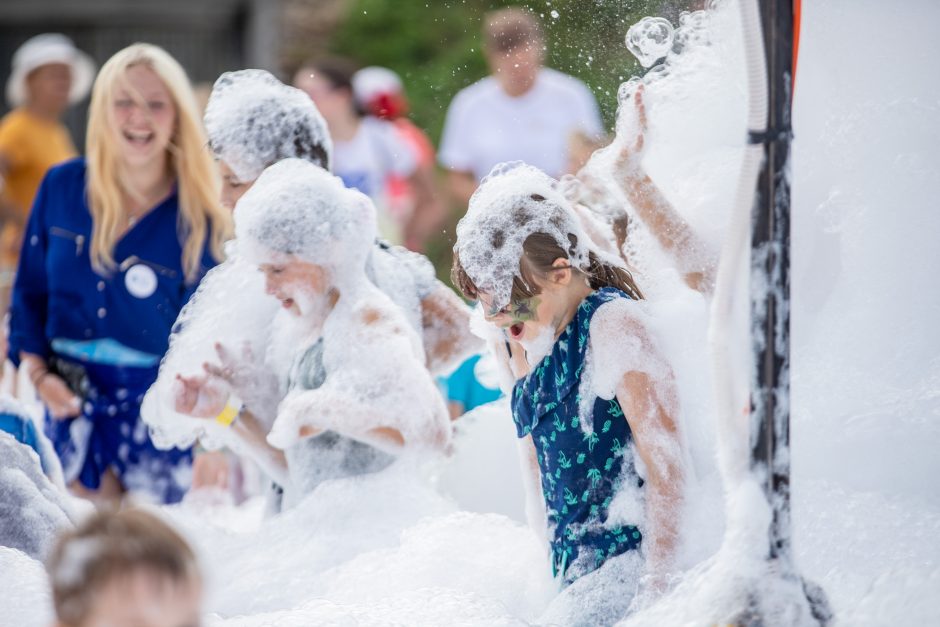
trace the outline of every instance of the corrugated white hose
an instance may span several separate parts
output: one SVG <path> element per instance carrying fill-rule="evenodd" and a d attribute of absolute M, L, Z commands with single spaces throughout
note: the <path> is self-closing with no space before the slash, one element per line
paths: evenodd
<path fill-rule="evenodd" d="M 748 144 L 744 152 L 735 203 L 722 249 L 711 308 L 709 335 L 713 383 L 717 408 L 718 449 L 721 470 L 727 490 L 740 482 L 749 470 L 750 426 L 749 408 L 750 400 L 751 366 L 748 280 L 750 276 L 751 213 L 754 204 L 757 179 L 764 155 L 761 144 Z M 749 131 L 764 132 L 767 126 L 768 102 L 765 52 L 758 0 L 740 0 L 746 62 L 748 93 L 747 127 Z"/>

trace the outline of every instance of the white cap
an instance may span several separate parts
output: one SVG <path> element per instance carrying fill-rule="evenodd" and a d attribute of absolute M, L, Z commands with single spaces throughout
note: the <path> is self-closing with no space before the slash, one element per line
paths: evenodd
<path fill-rule="evenodd" d="M 26 99 L 26 78 L 34 70 L 44 65 L 62 63 L 70 66 L 72 71 L 72 81 L 68 101 L 73 104 L 83 99 L 88 93 L 93 82 L 96 68 L 94 63 L 88 55 L 77 49 L 69 38 L 61 34 L 53 33 L 39 34 L 28 40 L 14 52 L 12 63 L 12 72 L 6 84 L 6 99 L 13 108 L 22 105 Z"/>
<path fill-rule="evenodd" d="M 376 66 L 369 66 L 356 72 L 351 80 L 355 99 L 362 106 L 367 106 L 375 97 L 385 94 L 390 95 L 403 93 L 403 86 L 401 80 L 395 72 L 387 68 Z"/>

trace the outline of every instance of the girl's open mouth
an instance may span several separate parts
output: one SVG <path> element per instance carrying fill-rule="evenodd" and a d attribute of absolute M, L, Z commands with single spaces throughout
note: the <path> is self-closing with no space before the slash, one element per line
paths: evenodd
<path fill-rule="evenodd" d="M 524 323 L 519 322 L 514 324 L 509 327 L 509 332 L 512 340 L 516 340 L 520 339 L 523 333 L 524 327 Z"/>

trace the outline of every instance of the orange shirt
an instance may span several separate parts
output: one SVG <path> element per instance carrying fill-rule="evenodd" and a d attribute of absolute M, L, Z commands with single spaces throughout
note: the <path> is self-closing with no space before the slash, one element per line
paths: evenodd
<path fill-rule="evenodd" d="M 7 223 L 0 235 L 0 260 L 5 265 L 15 265 L 21 243 L 22 231 L 41 181 L 47 170 L 54 165 L 77 155 L 69 133 L 63 124 L 46 120 L 38 117 L 21 107 L 10 112 L 0 120 L 0 154 L 8 165 L 8 170 L 3 178 L 2 201 L 13 206 L 18 219 Z"/>

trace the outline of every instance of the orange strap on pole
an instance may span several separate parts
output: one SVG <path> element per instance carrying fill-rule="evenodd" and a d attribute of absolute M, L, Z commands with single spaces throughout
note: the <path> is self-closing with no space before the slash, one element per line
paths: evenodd
<path fill-rule="evenodd" d="M 795 87 L 795 80 L 796 76 L 798 55 L 800 35 L 801 13 L 801 0 L 793 0 L 793 10 L 794 14 L 793 25 L 793 41 L 792 64 L 791 91 L 791 98 Z"/>

